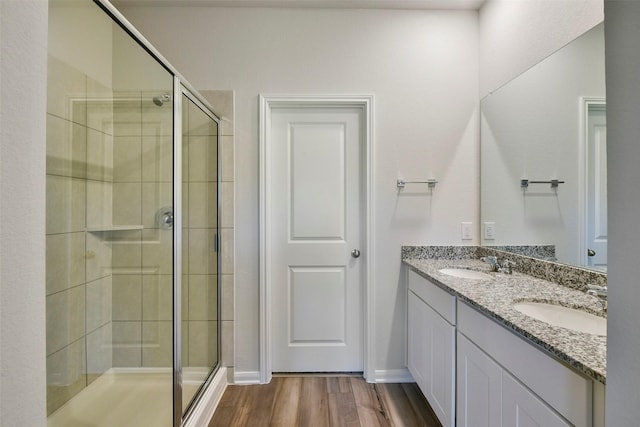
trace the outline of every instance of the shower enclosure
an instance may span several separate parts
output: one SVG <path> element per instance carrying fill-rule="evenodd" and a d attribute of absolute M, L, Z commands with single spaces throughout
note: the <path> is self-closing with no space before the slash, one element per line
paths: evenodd
<path fill-rule="evenodd" d="M 219 364 L 219 353 L 218 120 L 208 105 L 104 0 L 50 0 L 48 81 L 46 185 L 47 189 L 46 235 L 47 405 L 49 426 L 181 426 Z"/>

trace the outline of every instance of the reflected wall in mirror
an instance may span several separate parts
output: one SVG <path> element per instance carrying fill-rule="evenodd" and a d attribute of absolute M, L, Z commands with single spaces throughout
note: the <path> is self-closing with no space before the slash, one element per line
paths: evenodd
<path fill-rule="evenodd" d="M 541 257 L 564 263 L 606 270 L 606 148 L 604 38 L 604 24 L 600 24 L 488 96 L 481 101 L 481 200 L 482 244 L 514 251 L 522 246 L 545 246 L 552 251 L 542 253 Z M 554 188 L 550 183 L 539 184 L 532 181 L 565 181 Z M 527 188 L 520 186 L 523 179 L 531 180 Z"/>

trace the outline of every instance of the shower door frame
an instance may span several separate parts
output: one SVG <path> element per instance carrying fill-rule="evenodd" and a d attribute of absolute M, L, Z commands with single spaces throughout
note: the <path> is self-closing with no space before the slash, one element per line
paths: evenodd
<path fill-rule="evenodd" d="M 204 390 L 210 385 L 221 365 L 221 349 L 220 304 L 221 274 L 217 275 L 218 306 L 217 337 L 217 362 L 204 382 L 188 409 L 183 416 L 182 407 L 182 314 L 181 299 L 182 277 L 182 159 L 182 115 L 183 111 L 182 98 L 183 93 L 209 117 L 216 122 L 218 131 L 217 160 L 217 217 L 220 218 L 221 207 L 219 139 L 221 119 L 214 113 L 211 105 L 164 57 L 108 0 L 91 0 L 97 5 L 117 24 L 124 30 L 163 67 L 173 76 L 173 93 L 174 99 L 173 122 L 173 201 L 174 205 L 173 264 L 174 271 L 173 284 L 173 352 L 173 427 L 179 427 L 184 425 L 197 407 Z M 222 248 L 220 244 L 219 222 L 216 237 L 217 262 L 220 267 Z"/>
<path fill-rule="evenodd" d="M 178 427 L 188 420 L 197 406 L 203 392 L 212 381 L 215 373 L 221 365 L 221 335 L 220 320 L 221 300 L 220 296 L 221 282 L 221 275 L 219 271 L 221 263 L 221 250 L 219 226 L 220 222 L 222 202 L 221 198 L 220 183 L 221 160 L 219 154 L 220 119 L 189 89 L 179 77 L 174 76 L 174 141 L 173 150 L 174 172 L 174 248 L 182 248 L 182 217 L 183 159 L 182 119 L 185 107 L 182 101 L 183 94 L 217 124 L 216 168 L 217 226 L 215 245 L 218 269 L 217 282 L 217 362 L 200 388 L 200 392 L 195 395 L 186 412 L 183 415 L 182 386 L 182 255 L 182 250 L 174 250 L 174 277 L 173 283 L 174 298 L 173 302 L 174 320 L 174 358 L 173 383 L 174 427 Z"/>

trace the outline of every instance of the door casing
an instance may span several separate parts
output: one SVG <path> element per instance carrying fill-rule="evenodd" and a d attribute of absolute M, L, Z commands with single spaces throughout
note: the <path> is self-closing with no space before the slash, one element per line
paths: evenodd
<path fill-rule="evenodd" d="M 363 109 L 363 170 L 364 212 L 362 220 L 363 240 L 363 248 L 368 257 L 364 258 L 362 303 L 363 317 L 363 337 L 364 341 L 363 356 L 364 376 L 366 380 L 373 381 L 375 377 L 374 351 L 375 347 L 374 337 L 372 333 L 375 329 L 375 304 L 372 268 L 374 256 L 373 245 L 373 170 L 374 160 L 373 117 L 374 99 L 373 95 L 306 95 L 260 95 L 260 126 L 259 130 L 260 164 L 259 178 L 260 184 L 260 221 L 259 225 L 260 249 L 259 263 L 260 275 L 259 285 L 260 359 L 260 383 L 269 383 L 272 375 L 271 352 L 271 326 L 270 321 L 271 299 L 271 271 L 269 254 L 266 249 L 271 241 L 271 230 L 272 220 L 270 216 L 271 196 L 270 167 L 271 130 L 270 126 L 272 110 L 280 108 L 307 108 L 311 107 L 336 108 L 354 107 Z"/>

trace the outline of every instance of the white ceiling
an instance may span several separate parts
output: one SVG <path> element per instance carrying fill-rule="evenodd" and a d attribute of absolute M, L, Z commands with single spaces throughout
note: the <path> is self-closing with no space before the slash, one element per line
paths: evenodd
<path fill-rule="evenodd" d="M 201 6 L 224 7 L 265 7 L 310 8 L 333 8 L 356 9 L 399 9 L 432 10 L 452 9 L 457 10 L 478 10 L 485 0 L 112 0 L 113 4 L 117 6 Z"/>

